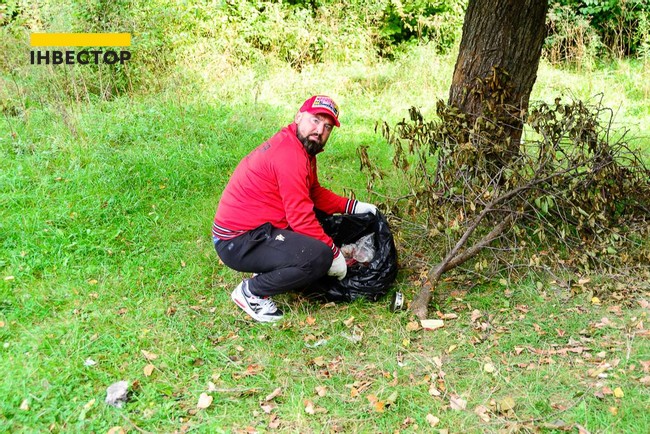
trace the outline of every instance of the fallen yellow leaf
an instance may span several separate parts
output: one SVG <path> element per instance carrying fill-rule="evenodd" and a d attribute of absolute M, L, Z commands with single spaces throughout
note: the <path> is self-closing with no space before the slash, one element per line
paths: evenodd
<path fill-rule="evenodd" d="M 501 412 L 507 412 L 514 409 L 516 405 L 516 404 L 515 400 L 511 397 L 507 396 L 502 399 L 498 402 L 498 407 Z"/>
<path fill-rule="evenodd" d="M 600 299 L 597 297 L 592 297 L 591 302 L 592 304 L 596 305 L 600 305 L 601 303 Z"/>
<path fill-rule="evenodd" d="M 494 373 L 496 370 L 495 366 L 491 363 L 486 363 L 484 366 L 484 371 L 488 373 Z"/>
<path fill-rule="evenodd" d="M 616 398 L 620 398 L 624 397 L 624 393 L 622 389 L 619 387 L 618 387 L 614 389 L 614 395 Z"/>
<path fill-rule="evenodd" d="M 416 321 L 412 321 L 408 323 L 406 327 L 407 331 L 415 331 L 419 329 L 420 327 L 419 323 Z"/>
<path fill-rule="evenodd" d="M 152 364 L 148 364 L 144 367 L 143 372 L 146 377 L 147 377 L 151 376 L 155 368 L 156 367 Z"/>

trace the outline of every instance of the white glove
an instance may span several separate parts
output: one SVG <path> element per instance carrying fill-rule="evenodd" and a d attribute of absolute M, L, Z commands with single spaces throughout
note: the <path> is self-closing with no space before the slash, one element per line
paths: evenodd
<path fill-rule="evenodd" d="M 377 210 L 376 206 L 369 203 L 368 203 L 357 201 L 357 203 L 354 209 L 354 214 L 364 214 L 369 212 L 375 215 L 376 215 Z"/>
<path fill-rule="evenodd" d="M 332 264 L 327 274 L 334 277 L 338 278 L 339 280 L 343 279 L 346 275 L 347 271 L 347 266 L 346 261 L 342 253 L 339 251 L 337 255 L 333 259 Z"/>

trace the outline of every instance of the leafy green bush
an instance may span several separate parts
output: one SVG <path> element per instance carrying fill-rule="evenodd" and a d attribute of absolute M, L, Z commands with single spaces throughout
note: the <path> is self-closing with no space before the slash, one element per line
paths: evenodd
<path fill-rule="evenodd" d="M 403 3 L 399 0 L 390 0 L 384 9 L 380 20 L 378 48 L 381 56 L 390 57 L 395 49 L 401 44 L 413 41 L 427 41 L 434 40 L 437 44 L 437 49 L 442 53 L 448 51 L 455 43 L 459 37 L 464 15 L 464 3 L 445 0 L 416 0 Z"/>
<path fill-rule="evenodd" d="M 553 42 L 573 40 L 575 44 L 596 42 L 592 35 L 582 40 L 572 38 L 576 33 L 582 31 L 586 34 L 596 34 L 601 45 L 595 44 L 600 54 L 604 54 L 600 48 L 605 46 L 612 55 L 619 57 L 639 55 L 650 39 L 646 23 L 650 12 L 650 0 L 559 0 L 553 4 L 549 13 L 549 39 Z M 563 20 L 577 24 L 577 28 L 560 24 Z M 585 26 L 589 28 L 589 32 L 584 31 Z M 586 47 L 582 49 L 586 51 L 590 49 Z"/>

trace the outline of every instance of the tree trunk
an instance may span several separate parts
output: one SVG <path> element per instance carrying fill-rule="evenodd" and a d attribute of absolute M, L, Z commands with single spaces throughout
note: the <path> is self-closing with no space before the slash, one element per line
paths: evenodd
<path fill-rule="evenodd" d="M 470 0 L 464 21 L 461 42 L 450 91 L 449 104 L 458 108 L 466 115 L 470 126 L 477 127 L 476 120 L 484 116 L 489 121 L 498 120 L 496 140 L 504 140 L 503 153 L 518 153 L 522 129 L 522 115 L 528 107 L 529 98 L 536 76 L 543 43 L 546 33 L 545 19 L 548 7 L 548 0 Z"/>

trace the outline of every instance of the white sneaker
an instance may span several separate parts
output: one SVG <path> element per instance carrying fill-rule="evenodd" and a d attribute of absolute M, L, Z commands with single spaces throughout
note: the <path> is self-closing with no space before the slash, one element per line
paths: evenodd
<path fill-rule="evenodd" d="M 249 315 L 254 319 L 260 322 L 271 322 L 279 320 L 283 317 L 283 312 L 278 308 L 270 297 L 258 297 L 250 293 L 247 288 L 248 282 L 244 280 L 232 292 L 231 297 L 234 302 Z"/>

